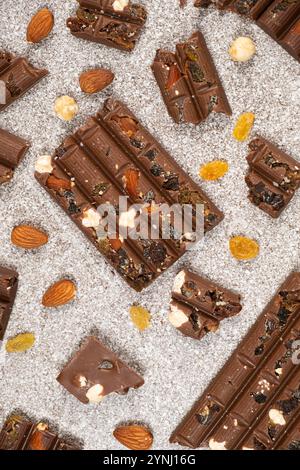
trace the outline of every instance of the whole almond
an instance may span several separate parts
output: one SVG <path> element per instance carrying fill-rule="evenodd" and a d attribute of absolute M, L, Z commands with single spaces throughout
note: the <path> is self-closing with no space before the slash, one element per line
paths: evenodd
<path fill-rule="evenodd" d="M 54 25 L 54 17 L 51 11 L 47 8 L 43 8 L 36 13 L 31 20 L 27 28 L 27 41 L 31 43 L 38 43 L 48 36 L 52 30 Z"/>
<path fill-rule="evenodd" d="M 96 93 L 101 91 L 109 85 L 111 84 L 114 79 L 114 74 L 110 70 L 104 69 L 93 69 L 82 73 L 80 76 L 79 81 L 81 89 L 84 92 L 90 94 Z"/>
<path fill-rule="evenodd" d="M 122 444 L 129 449 L 134 450 L 147 450 L 151 448 L 153 441 L 153 437 L 150 431 L 146 427 L 138 425 L 129 425 L 127 426 L 121 426 L 115 429 L 113 433 L 114 437 Z"/>
<path fill-rule="evenodd" d="M 48 242 L 48 235 L 43 231 L 32 226 L 26 225 L 20 225 L 15 227 L 12 231 L 11 236 L 11 241 L 15 246 L 26 249 L 35 249 L 40 247 L 44 245 Z"/>
<path fill-rule="evenodd" d="M 64 305 L 73 300 L 75 296 L 76 292 L 76 288 L 75 284 L 71 281 L 66 279 L 64 279 L 55 283 L 51 286 L 47 290 L 42 299 L 43 306 L 48 307 L 56 307 Z"/>
<path fill-rule="evenodd" d="M 58 178 L 52 175 L 51 175 L 47 178 L 46 185 L 47 187 L 56 191 L 65 190 L 70 190 L 72 186 L 71 181 L 63 179 Z"/>

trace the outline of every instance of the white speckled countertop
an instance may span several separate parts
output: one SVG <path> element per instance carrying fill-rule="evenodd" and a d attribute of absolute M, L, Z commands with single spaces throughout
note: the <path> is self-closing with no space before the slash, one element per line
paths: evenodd
<path fill-rule="evenodd" d="M 34 332 L 37 339 L 34 347 L 23 355 L 7 354 L 2 346 L 0 354 L 0 426 L 13 410 L 20 409 L 36 420 L 49 419 L 63 433 L 69 433 L 83 441 L 85 449 L 119 449 L 111 433 L 119 423 L 137 420 L 150 426 L 154 435 L 154 449 L 176 448 L 168 443 L 169 435 L 220 368 L 286 276 L 299 265 L 300 192 L 277 221 L 273 220 L 248 202 L 245 182 L 247 143 L 238 143 L 232 137 L 232 129 L 239 114 L 246 111 L 255 112 L 256 120 L 252 135 L 258 133 L 267 137 L 300 161 L 299 114 L 300 65 L 254 24 L 231 14 L 222 14 L 212 10 L 200 12 L 190 4 L 185 10 L 178 9 L 179 0 L 144 0 L 150 16 L 134 53 L 128 54 L 72 37 L 65 25 L 66 18 L 76 10 L 76 1 L 7 0 L 0 5 L 0 47 L 29 57 L 35 65 L 48 68 L 51 74 L 30 92 L 0 115 L 0 126 L 31 141 L 32 147 L 10 183 L 0 188 L 0 263 L 17 269 L 20 276 L 19 290 L 5 339 L 22 331 Z M 225 220 L 209 234 L 197 250 L 187 254 L 145 292 L 138 294 L 125 285 L 61 210 L 39 186 L 33 177 L 36 156 L 52 152 L 66 134 L 80 125 L 88 115 L 95 113 L 110 93 L 126 102 L 192 177 L 198 182 L 199 165 L 220 157 L 230 162 L 230 172 L 219 182 L 200 183 L 225 214 Z M 198 127 L 183 125 L 179 127 L 169 118 L 150 68 L 156 49 L 163 46 L 174 50 L 175 43 L 190 36 L 198 27 L 204 34 L 223 83 L 233 111 L 233 116 L 211 115 L 207 121 Z M 58 384 L 56 376 L 84 337 L 94 330 L 120 356 L 144 376 L 145 386 L 124 396 L 110 395 L 100 405 L 84 406 Z M 217 333 L 208 335 L 200 342 L 183 337 L 167 321 L 168 302 L 175 273 L 184 265 L 242 294 L 244 308 L 239 316 L 224 321 Z M 65 275 L 73 277 L 78 285 L 78 297 L 73 303 L 53 311 L 42 308 L 41 296 L 50 284 Z M 25 252 L 12 246 L 10 242 L 11 228 L 22 222 L 37 224 L 50 234 L 49 244 L 35 252 Z M 103 93 L 88 97 L 79 90 L 78 77 L 81 71 L 94 66 L 106 66 L 116 73 L 115 83 Z M 55 13 L 55 26 L 51 36 L 39 45 L 27 45 L 25 38 L 27 24 L 34 13 L 45 4 Z M 256 239 L 260 245 L 260 256 L 252 262 L 241 263 L 232 258 L 228 249 L 228 238 L 234 234 L 243 234 Z M 257 44 L 257 54 L 250 63 L 234 64 L 226 53 L 231 41 L 241 35 L 249 35 Z M 68 124 L 58 120 L 53 111 L 54 98 L 63 94 L 75 96 L 81 110 L 75 120 Z M 129 308 L 135 301 L 152 311 L 152 327 L 143 333 L 136 330 L 129 318 Z"/>

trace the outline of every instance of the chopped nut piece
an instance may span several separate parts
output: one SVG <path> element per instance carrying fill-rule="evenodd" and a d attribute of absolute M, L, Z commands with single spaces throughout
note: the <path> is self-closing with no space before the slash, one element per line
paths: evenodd
<path fill-rule="evenodd" d="M 88 398 L 89 402 L 93 404 L 97 404 L 101 402 L 104 397 L 102 394 L 104 390 L 103 386 L 101 384 L 97 384 L 93 386 L 87 391 L 86 396 Z"/>
<path fill-rule="evenodd" d="M 245 62 L 251 59 L 254 55 L 256 51 L 256 47 L 254 42 L 253 42 L 251 38 L 247 37 L 239 37 L 233 41 L 229 50 L 229 53 L 232 59 L 233 60 L 239 62 Z"/>
<path fill-rule="evenodd" d="M 95 228 L 99 227 L 100 222 L 101 218 L 100 214 L 95 210 L 93 209 L 89 209 L 85 211 L 84 211 L 83 215 L 82 224 L 84 227 L 89 228 Z"/>
<path fill-rule="evenodd" d="M 114 10 L 117 11 L 122 11 L 128 6 L 129 2 L 129 0 L 115 0 L 112 5 Z"/>
<path fill-rule="evenodd" d="M 276 409 L 271 409 L 269 412 L 269 417 L 273 425 L 277 425 L 284 426 L 286 423 L 282 411 L 280 411 Z"/>
<path fill-rule="evenodd" d="M 39 173 L 41 174 L 46 173 L 51 173 L 53 170 L 52 162 L 52 158 L 51 155 L 41 155 L 36 162 L 35 166 L 35 170 Z"/>
<path fill-rule="evenodd" d="M 222 442 L 219 442 L 215 441 L 212 437 L 209 442 L 209 448 L 213 450 L 227 450 L 226 447 L 226 441 Z"/>
<path fill-rule="evenodd" d="M 187 317 L 182 310 L 178 309 L 175 305 L 170 305 L 170 311 L 168 314 L 168 319 L 171 324 L 176 328 L 180 328 L 183 325 L 188 322 L 188 318 Z"/>
<path fill-rule="evenodd" d="M 79 110 L 79 108 L 74 98 L 65 95 L 60 97 L 56 99 L 55 104 L 55 108 L 54 108 L 56 113 L 59 118 L 65 121 L 70 121 L 75 117 Z"/>

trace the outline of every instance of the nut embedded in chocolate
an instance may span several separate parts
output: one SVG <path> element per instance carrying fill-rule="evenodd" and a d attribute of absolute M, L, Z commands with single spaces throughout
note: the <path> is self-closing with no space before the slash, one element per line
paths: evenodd
<path fill-rule="evenodd" d="M 30 146 L 30 144 L 23 139 L 8 132 L 0 128 L 0 185 L 9 181 L 13 178 L 14 171 L 20 163 L 24 157 Z M 0 77 L 1 80 L 1 74 Z M 0 107 L 1 110 L 1 104 Z"/>
<path fill-rule="evenodd" d="M 9 320 L 17 291 L 18 285 L 18 274 L 15 270 L 5 268 L 0 266 L 0 343 L 3 339 Z"/>
<path fill-rule="evenodd" d="M 63 386 L 80 401 L 85 404 L 91 403 L 95 404 L 100 402 L 107 395 L 111 393 L 118 393 L 122 394 L 127 393 L 130 388 L 138 388 L 144 384 L 144 379 L 131 369 L 123 362 L 109 349 L 96 338 L 91 336 L 86 339 L 79 350 L 63 369 L 57 379 L 59 383 Z"/>

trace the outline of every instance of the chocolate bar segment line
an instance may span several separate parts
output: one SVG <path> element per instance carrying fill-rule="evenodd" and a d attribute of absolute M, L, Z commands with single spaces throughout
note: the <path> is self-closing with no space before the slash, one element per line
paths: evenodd
<path fill-rule="evenodd" d="M 112 393 L 126 394 L 130 388 L 140 388 L 144 383 L 143 378 L 136 373 L 123 362 L 115 354 L 96 338 L 92 336 L 86 339 L 79 350 L 64 368 L 57 378 L 58 382 L 70 393 L 85 405 L 91 403 L 95 404 L 100 403 L 104 397 Z"/>
<path fill-rule="evenodd" d="M 228 361 L 172 435 L 170 440 L 194 448 L 208 445 L 213 449 L 271 449 L 279 443 L 287 425 L 293 422 L 293 412 L 298 415 L 300 407 L 300 369 L 292 360 L 294 354 L 298 349 L 298 342 L 300 338 L 300 273 L 292 273 L 283 284 L 249 332 Z"/>
<path fill-rule="evenodd" d="M 219 327 L 220 322 L 224 319 L 238 314 L 242 308 L 240 296 L 190 271 L 182 270 L 176 276 L 172 292 L 172 299 L 170 305 L 169 320 L 179 331 L 185 335 L 196 339 L 200 339 L 210 331 L 215 332 Z"/>
<path fill-rule="evenodd" d="M 297 0 L 196 0 L 195 7 L 206 7 L 212 4 L 221 10 L 225 10 L 237 13 L 252 19 L 269 35 L 292 55 L 296 60 L 300 61 L 300 2 Z"/>
<path fill-rule="evenodd" d="M 227 98 L 216 69 L 208 49 L 203 35 L 198 31 L 191 36 L 186 42 L 176 46 L 176 54 L 166 51 L 158 50 L 154 61 L 152 65 L 152 69 L 160 89 L 161 93 L 170 115 L 176 123 L 185 122 L 190 122 L 194 124 L 198 124 L 205 120 L 211 112 L 221 112 L 231 116 L 231 110 Z"/>
<path fill-rule="evenodd" d="M 14 171 L 19 164 L 22 160 L 28 150 L 30 144 L 23 139 L 12 134 L 0 128 L 0 184 L 8 182 L 12 177 Z"/>
<path fill-rule="evenodd" d="M 44 422 L 35 423 L 24 416 L 14 414 L 8 418 L 0 432 L 0 450 L 32 450 L 36 451 L 55 450 L 79 450 L 79 447 L 60 439 L 56 433 L 50 431 L 48 425 Z"/>
<path fill-rule="evenodd" d="M 48 74 L 48 71 L 44 69 L 39 69 L 30 64 L 27 59 L 22 57 L 16 58 L 11 54 L 5 51 L 0 50 L 0 82 L 4 82 L 5 86 L 6 95 L 3 103 L 0 102 L 0 112 L 22 96 L 33 87 L 43 78 Z"/>
<path fill-rule="evenodd" d="M 147 131 L 129 109 L 120 102 L 111 99 L 106 102 L 102 111 L 88 121 L 71 136 L 67 137 L 52 158 L 52 173 L 35 173 L 36 178 L 52 197 L 68 214 L 71 218 L 128 283 L 137 290 L 141 290 L 148 285 L 180 257 L 187 250 L 188 242 L 184 237 L 176 238 L 173 232 L 173 219 L 167 219 L 171 233 L 168 239 L 163 238 L 159 221 L 160 235 L 158 240 L 123 238 L 111 243 L 109 236 L 104 240 L 98 239 L 97 230 L 101 220 L 96 210 L 98 206 L 108 202 L 117 209 L 117 229 L 131 225 L 129 214 L 135 204 L 145 206 L 145 210 L 158 211 L 164 205 L 172 206 L 177 203 L 181 208 L 188 203 L 194 210 L 197 204 L 204 205 L 204 230 L 208 231 L 215 227 L 222 219 L 223 215 L 206 195 Z M 120 196 L 126 196 L 131 206 L 126 213 L 120 212 L 119 203 Z M 96 220 L 96 224 L 88 225 L 85 218 L 90 215 Z M 192 213 L 192 226 L 196 223 L 196 215 Z M 154 224 L 148 220 L 148 226 Z M 50 184 L 54 179 L 54 187 Z"/>
<path fill-rule="evenodd" d="M 131 51 L 134 49 L 136 42 L 147 19 L 147 13 L 143 6 L 138 4 L 133 3 L 129 0 L 126 6 L 122 5 L 118 0 L 78 0 L 80 5 L 76 17 L 72 17 L 67 20 L 67 25 L 74 36 L 91 41 L 96 42 L 125 51 Z"/>
<path fill-rule="evenodd" d="M 249 198 L 252 203 L 274 218 L 278 217 L 293 197 L 300 184 L 300 163 L 288 155 L 266 139 L 259 136 L 249 143 L 250 153 L 247 158 L 250 169 L 245 179 L 249 189 Z"/>
<path fill-rule="evenodd" d="M 15 270 L 5 268 L 0 265 L 0 342 L 3 340 L 12 310 L 14 303 L 17 291 L 18 285 L 18 274 Z"/>

